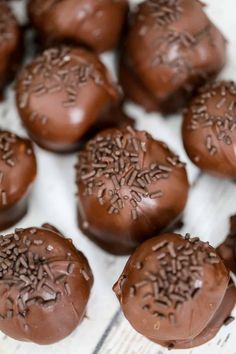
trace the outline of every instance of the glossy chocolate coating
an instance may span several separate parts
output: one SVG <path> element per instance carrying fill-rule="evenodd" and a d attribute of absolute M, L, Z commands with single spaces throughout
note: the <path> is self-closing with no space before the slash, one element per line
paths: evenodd
<path fill-rule="evenodd" d="M 230 231 L 224 242 L 217 248 L 217 250 L 219 254 L 222 258 L 229 269 L 236 274 L 236 215 L 232 215 L 230 219 Z"/>
<path fill-rule="evenodd" d="M 165 111 L 169 106 L 170 112 L 179 109 L 196 87 L 210 77 L 215 76 L 224 66 L 226 59 L 226 41 L 220 32 L 208 18 L 202 8 L 202 4 L 196 0 L 147 0 L 139 5 L 136 12 L 131 16 L 130 25 L 122 57 L 124 68 L 128 73 L 128 77 L 121 72 L 121 80 L 123 84 L 125 93 L 132 99 L 144 106 L 148 110 L 156 110 Z M 145 99 L 141 98 L 140 91 L 144 91 Z"/>
<path fill-rule="evenodd" d="M 117 88 L 113 83 L 106 68 L 92 52 L 79 48 L 61 47 L 59 48 L 52 48 L 45 51 L 24 68 L 17 81 L 16 88 L 16 96 L 18 111 L 25 126 L 33 140 L 42 147 L 46 149 L 58 152 L 65 152 L 75 150 L 78 146 L 82 137 L 117 98 Z"/>
<path fill-rule="evenodd" d="M 122 88 L 123 88 L 125 100 L 129 100 L 133 101 L 144 108 L 146 112 L 152 112 L 159 111 L 166 115 L 174 113 L 182 108 L 186 102 L 186 98 L 188 95 L 186 91 L 180 90 L 164 101 L 160 101 L 156 99 L 154 95 L 149 92 L 138 77 L 133 71 L 124 58 L 124 59 L 120 61 L 119 72 L 119 77 Z"/>
<path fill-rule="evenodd" d="M 11 10 L 5 1 L 0 0 L 0 92 L 1 94 L 5 85 L 13 76 L 19 64 L 20 59 L 22 54 L 22 36 L 20 27 L 18 24 L 16 19 Z"/>
<path fill-rule="evenodd" d="M 131 252 L 142 242 L 174 224 L 182 214 L 187 200 L 189 186 L 185 168 L 177 156 L 172 153 L 164 143 L 154 140 L 147 132 L 136 131 L 129 127 L 121 130 L 112 129 L 101 132 L 82 149 L 78 157 L 77 171 L 78 203 L 78 216 L 80 228 L 91 239 L 107 251 L 116 254 L 127 254 Z"/>
<path fill-rule="evenodd" d="M 129 99 L 129 100 L 133 101 L 141 106 L 148 112 L 159 111 L 160 109 L 160 105 L 154 97 L 150 93 L 142 83 L 138 77 L 128 65 L 126 58 L 124 58 L 124 54 L 120 61 L 119 66 L 119 77 L 120 83 L 123 89 L 124 95 L 125 100 Z"/>
<path fill-rule="evenodd" d="M 0 231 L 13 225 L 21 219 L 25 214 L 27 210 L 27 201 L 29 192 L 33 182 L 34 182 L 36 175 L 36 161 L 31 142 L 27 139 L 23 139 L 8 131 L 0 131 L 0 182 L 1 186 L 0 197 Z"/>
<path fill-rule="evenodd" d="M 0 283 L 0 330 L 9 336 L 21 341 L 28 341 L 40 344 L 50 344 L 58 341 L 66 337 L 77 327 L 84 317 L 87 303 L 93 282 L 93 276 L 86 258 L 74 246 L 71 240 L 63 237 L 56 228 L 46 224 L 39 228 L 16 229 L 15 233 L 1 238 L 0 243 L 1 257 L 0 266 L 1 270 Z"/>
<path fill-rule="evenodd" d="M 190 103 L 188 108 L 185 113 L 182 132 L 185 149 L 189 157 L 199 168 L 208 173 L 225 178 L 236 178 L 236 85 L 232 82 L 214 82 L 206 85 L 200 89 L 198 93 Z"/>
<path fill-rule="evenodd" d="M 235 319 L 230 315 L 235 306 L 236 302 L 236 289 L 234 283 L 230 282 L 227 289 L 223 300 L 221 304 L 215 313 L 213 317 L 209 323 L 203 331 L 199 335 L 194 338 L 188 340 L 182 341 L 173 341 L 168 342 L 154 341 L 157 343 L 168 348 L 183 349 L 193 348 L 202 345 L 206 343 L 215 337 L 223 325 L 225 325 L 229 320 L 229 323 Z"/>
<path fill-rule="evenodd" d="M 133 118 L 126 114 L 126 113 L 123 106 L 121 103 L 110 106 L 108 110 L 98 118 L 94 125 L 92 126 L 84 137 L 82 146 L 86 141 L 92 138 L 97 134 L 105 129 L 115 128 L 120 129 L 124 128 L 128 126 L 135 127 L 135 121 Z"/>
<path fill-rule="evenodd" d="M 129 259 L 118 281 L 113 288 L 120 302 L 124 314 L 130 323 L 137 331 L 153 341 L 161 344 L 170 348 L 186 348 L 201 344 L 210 339 L 219 329 L 218 323 L 223 324 L 235 304 L 235 289 L 233 285 L 232 293 L 227 291 L 229 284 L 229 272 L 213 248 L 207 243 L 202 242 L 197 238 L 191 238 L 188 233 L 185 238 L 177 234 L 163 234 L 147 241 L 140 246 Z M 226 298 L 229 304 L 228 308 L 225 302 Z M 224 312 L 223 303 L 226 308 Z"/>
<path fill-rule="evenodd" d="M 54 0 L 30 0 L 28 7 L 28 11 L 31 22 L 38 31 L 43 43 L 47 43 L 70 42 L 78 44 L 82 44 L 98 52 L 102 52 L 114 48 L 117 44 L 119 40 L 128 9 L 128 0 L 64 0 L 60 1 Z"/>

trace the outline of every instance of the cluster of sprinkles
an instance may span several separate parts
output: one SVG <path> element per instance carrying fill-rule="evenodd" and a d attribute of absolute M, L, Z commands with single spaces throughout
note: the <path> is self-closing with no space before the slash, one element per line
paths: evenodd
<path fill-rule="evenodd" d="M 148 38 L 153 38 L 149 42 L 151 52 L 151 56 L 149 60 L 151 67 L 157 67 L 161 65 L 166 65 L 175 72 L 171 79 L 174 84 L 183 78 L 184 81 L 190 75 L 195 75 L 201 78 L 205 81 L 208 75 L 204 71 L 194 68 L 189 58 L 189 54 L 194 46 L 197 46 L 203 39 L 207 37 L 209 42 L 212 47 L 215 47 L 215 44 L 211 29 L 211 25 L 208 22 L 205 27 L 198 32 L 193 34 L 186 30 L 179 31 L 171 26 L 171 24 L 179 20 L 180 16 L 184 16 L 184 9 L 180 1 L 174 0 L 163 0 L 159 1 L 155 0 L 146 1 L 147 6 L 150 8 L 151 16 L 148 12 L 146 15 L 141 14 L 137 17 L 140 24 L 139 35 Z M 174 44 L 179 46 L 179 55 L 173 59 L 171 59 L 167 48 L 172 46 Z M 150 16 L 156 21 L 148 26 Z M 152 33 L 159 33 L 154 40 Z M 187 92 L 190 87 L 186 87 Z M 146 34 L 150 31 L 150 35 Z M 164 32 L 162 29 L 164 26 Z"/>
<path fill-rule="evenodd" d="M 166 26 L 178 20 L 179 16 L 183 13 L 183 9 L 181 5 L 181 0 L 148 0 L 147 2 L 147 6 L 151 8 L 152 12 L 152 16 L 155 20 L 158 25 L 162 27 L 162 26 Z"/>
<path fill-rule="evenodd" d="M 73 273 L 75 265 L 71 260 L 71 254 L 67 253 L 67 259 L 63 259 L 63 267 L 65 268 L 62 274 L 56 276 L 52 268 L 53 260 L 54 247 L 44 240 L 37 236 L 37 228 L 30 228 L 28 234 L 22 229 L 16 229 L 15 233 L 0 238 L 0 286 L 7 289 L 9 296 L 6 301 L 5 311 L 0 314 L 0 320 L 9 319 L 16 316 L 24 320 L 29 312 L 31 305 L 38 305 L 46 308 L 52 306 L 64 296 L 70 295 L 71 291 L 68 282 L 68 277 Z M 18 289 L 19 294 L 14 302 L 10 295 L 12 288 Z M 88 277 L 87 272 L 82 270 L 82 275 Z M 46 257 L 40 256 L 44 248 Z M 34 251 L 31 250 L 34 246 Z"/>
<path fill-rule="evenodd" d="M 150 43 L 152 47 L 150 62 L 150 67 L 156 67 L 161 65 L 165 65 L 175 72 L 175 75 L 172 76 L 172 80 L 173 84 L 178 83 L 182 75 L 184 80 L 190 75 L 194 76 L 195 75 L 202 79 L 205 82 L 208 77 L 208 74 L 201 70 L 194 68 L 189 58 L 189 53 L 193 48 L 195 46 L 199 45 L 199 44 L 203 38 L 207 37 L 210 43 L 210 45 L 214 46 L 214 42 L 212 36 L 209 24 L 203 30 L 198 33 L 194 34 L 194 35 L 186 31 L 179 32 L 175 30 L 171 29 L 167 30 L 163 35 L 159 35 L 157 40 Z M 171 48 L 175 44 L 180 48 L 178 56 L 172 59 L 169 57 L 167 47 Z M 185 88 L 188 90 L 188 87 Z"/>
<path fill-rule="evenodd" d="M 100 86 L 104 84 L 104 81 L 98 69 L 91 63 L 88 64 L 82 57 L 73 55 L 73 50 L 67 47 L 61 47 L 59 48 L 52 48 L 45 51 L 39 56 L 29 65 L 24 69 L 20 77 L 21 87 L 19 99 L 19 105 L 20 109 L 26 108 L 28 104 L 30 95 L 33 95 L 40 98 L 42 96 L 46 94 L 64 93 L 65 99 L 60 103 L 64 109 L 77 106 L 77 99 L 80 88 L 92 80 L 95 84 Z M 33 123 L 36 119 L 44 125 L 49 121 L 47 116 L 40 114 L 36 111 L 31 111 L 29 118 Z"/>
<path fill-rule="evenodd" d="M 157 199 L 163 197 L 163 191 L 158 188 L 158 181 L 162 179 L 168 179 L 174 168 L 183 166 L 178 157 L 170 153 L 166 146 L 166 164 L 161 164 L 155 161 L 156 157 L 152 156 L 153 160 L 148 167 L 143 165 L 146 158 L 150 159 L 149 154 L 150 144 L 155 143 L 149 135 L 143 132 L 141 133 L 134 131 L 130 126 L 123 131 L 116 131 L 112 134 L 103 135 L 99 135 L 88 143 L 84 151 L 80 152 L 77 168 L 77 180 L 78 184 L 82 183 L 84 191 L 84 195 L 89 197 L 95 195 L 100 205 L 106 204 L 108 214 L 119 214 L 122 209 L 128 204 L 131 208 L 130 215 L 132 220 L 138 219 L 140 213 L 139 204 L 143 198 Z M 152 186 L 157 186 L 156 191 Z"/>
<path fill-rule="evenodd" d="M 183 12 L 183 8 L 180 5 L 180 0 L 164 0 L 158 1 L 154 0 L 150 0 L 145 2 L 145 6 L 149 7 L 148 8 L 151 13 L 151 18 L 155 19 L 155 23 L 153 31 L 157 31 L 161 27 L 167 27 L 172 23 L 178 20 L 180 16 Z M 143 16 L 145 15 L 142 14 L 138 15 L 138 21 L 139 21 L 141 25 L 139 32 L 139 36 L 146 36 L 148 31 L 148 27 L 146 24 L 146 22 L 149 17 L 149 15 Z"/>
<path fill-rule="evenodd" d="M 191 120 L 187 128 L 191 131 L 196 131 L 199 129 L 211 129 L 211 133 L 206 136 L 205 143 L 206 148 L 210 155 L 215 155 L 217 152 L 217 147 L 214 142 L 216 140 L 230 146 L 232 143 L 232 135 L 236 130 L 236 86 L 234 82 L 216 82 L 214 83 L 205 85 L 200 91 L 200 93 L 195 100 L 187 112 L 187 114 L 191 114 Z M 217 101 L 215 105 L 212 109 L 212 114 L 209 104 L 212 100 Z"/>
<path fill-rule="evenodd" d="M 17 138 L 15 134 L 3 131 L 0 131 L 0 160 L 4 162 L 6 164 L 11 167 L 14 167 L 15 165 L 16 156 L 15 155 L 15 145 L 17 142 Z M 2 181 L 3 176 L 0 178 Z"/>
<path fill-rule="evenodd" d="M 202 280 L 204 264 L 210 264 L 214 265 L 219 263 L 220 259 L 215 252 L 209 252 L 209 243 L 203 243 L 197 237 L 191 238 L 187 233 L 185 237 L 185 242 L 177 246 L 174 242 L 164 241 L 158 243 L 151 248 L 156 257 L 157 267 L 157 271 L 151 270 L 152 271 L 145 270 L 145 261 L 136 263 L 136 269 L 145 275 L 138 283 L 133 284 L 130 288 L 130 297 L 136 296 L 140 289 L 144 288 L 145 290 L 141 300 L 141 305 L 143 310 L 160 319 L 168 319 L 171 325 L 176 325 L 176 313 L 184 303 L 196 297 L 202 286 Z M 126 278 L 124 274 L 123 281 L 124 283 Z"/>
<path fill-rule="evenodd" d="M 178 76 L 182 74 L 186 75 L 186 72 L 193 70 L 190 64 L 183 54 L 181 54 L 176 58 L 170 60 L 168 54 L 166 50 L 166 46 L 172 46 L 174 42 L 179 46 L 188 49 L 193 46 L 198 42 L 197 38 L 188 32 L 178 32 L 173 30 L 169 30 L 164 34 L 160 36 L 155 42 L 150 45 L 155 46 L 154 50 L 152 51 L 152 55 L 150 59 L 150 63 L 151 67 L 155 67 L 161 65 L 167 65 L 173 69 L 175 69 Z"/>
<path fill-rule="evenodd" d="M 5 2 L 1 1 L 0 2 L 0 46 L 1 48 L 1 44 L 12 39 L 14 35 L 12 31 L 15 24 L 15 20 L 13 15 L 12 14 L 10 9 L 6 6 Z"/>
<path fill-rule="evenodd" d="M 214 46 L 210 29 L 212 28 L 208 25 L 204 29 L 194 34 L 194 35 L 186 31 L 182 31 L 180 32 L 171 28 L 167 28 L 163 34 L 159 34 L 157 38 L 149 42 L 150 47 L 151 46 L 150 66 L 153 68 L 159 67 L 161 65 L 165 65 L 169 67 L 173 72 L 171 80 L 173 84 L 178 83 L 182 75 L 184 80 L 186 76 L 193 75 L 199 76 L 201 78 L 205 81 L 208 75 L 201 70 L 194 68 L 189 58 L 189 52 L 193 47 L 198 45 L 203 38 L 207 37 L 210 45 Z M 141 14 L 141 22 L 145 23 L 140 27 L 139 34 L 141 36 L 146 36 L 147 38 L 148 26 L 146 23 L 145 17 Z M 172 47 L 175 43 L 179 48 L 179 55 L 172 59 L 168 54 L 168 47 Z M 151 31 L 158 31 L 158 22 Z M 186 91 L 190 88 L 186 87 Z"/>

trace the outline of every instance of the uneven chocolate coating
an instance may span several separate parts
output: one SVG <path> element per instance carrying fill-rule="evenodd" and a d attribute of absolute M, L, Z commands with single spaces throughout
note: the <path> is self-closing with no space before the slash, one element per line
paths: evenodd
<path fill-rule="evenodd" d="M 22 55 L 22 37 L 21 30 L 18 24 L 16 19 L 11 10 L 5 1 L 0 0 L 0 94 L 8 80 L 12 78 L 19 64 L 19 61 Z"/>
<path fill-rule="evenodd" d="M 120 129 L 124 128 L 128 126 L 135 127 L 135 120 L 131 117 L 126 114 L 124 110 L 124 108 L 120 101 L 120 103 L 110 106 L 108 110 L 98 118 L 94 125 L 91 128 L 84 137 L 84 142 L 92 138 L 97 134 L 105 129 L 115 128 Z"/>
<path fill-rule="evenodd" d="M 119 80 L 124 92 L 124 100 L 128 99 L 138 104 L 144 108 L 148 112 L 159 111 L 159 104 L 156 100 L 154 96 L 152 96 L 135 74 L 130 67 L 129 69 L 123 54 L 123 57 L 120 59 L 118 76 L 119 74 Z"/>
<path fill-rule="evenodd" d="M 185 238 L 177 234 L 163 234 L 147 241 L 140 246 L 129 259 L 119 279 L 113 288 L 120 302 L 124 314 L 130 323 L 137 331 L 153 341 L 161 344 L 170 348 L 186 348 L 201 344 L 213 337 L 228 316 L 234 306 L 236 297 L 234 285 L 229 284 L 229 272 L 213 248 L 207 243 L 201 242 L 197 237 L 191 238 L 188 233 Z"/>
<path fill-rule="evenodd" d="M 199 335 L 192 339 L 183 341 L 169 341 L 164 342 L 160 341 L 154 341 L 157 343 L 168 348 L 183 349 L 193 348 L 201 345 L 206 343 L 215 337 L 223 325 L 227 325 L 234 321 L 234 317 L 231 316 L 231 313 L 235 306 L 236 302 L 236 289 L 234 283 L 230 281 L 223 300 L 221 304 L 215 313 L 213 317 L 207 326 Z"/>
<path fill-rule="evenodd" d="M 217 251 L 229 269 L 236 274 L 236 215 L 232 215 L 230 219 L 230 231 L 225 240 L 217 249 Z"/>
<path fill-rule="evenodd" d="M 201 88 L 196 96 L 190 103 L 188 108 L 185 114 L 182 128 L 184 145 L 189 158 L 201 169 L 206 172 L 221 177 L 236 178 L 236 85 L 232 82 L 221 81 L 208 84 Z"/>
<path fill-rule="evenodd" d="M 185 168 L 177 156 L 172 153 L 164 143 L 154 140 L 148 133 L 141 131 L 136 131 L 129 127 L 121 130 L 115 129 L 106 130 L 97 135 L 94 139 L 89 141 L 79 154 L 76 170 L 77 174 L 78 200 L 78 216 L 80 228 L 91 239 L 107 251 L 116 254 L 128 254 L 142 242 L 174 224 L 182 214 L 187 200 L 189 186 Z"/>
<path fill-rule="evenodd" d="M 28 341 L 40 344 L 50 344 L 58 341 L 69 335 L 78 325 L 82 320 L 85 314 L 86 307 L 93 282 L 93 276 L 86 258 L 74 246 L 71 240 L 63 237 L 55 228 L 47 224 L 39 228 L 16 229 L 15 233 L 0 238 L 0 250 L 1 254 L 0 265 L 0 330 L 9 336 L 22 341 Z"/>
<path fill-rule="evenodd" d="M 0 207 L 0 231 L 13 225 L 21 219 L 25 214 L 27 210 L 27 203 L 29 192 L 36 176 L 36 159 L 31 142 L 27 139 L 23 139 L 12 133 L 7 131 L 0 131 Z"/>
<path fill-rule="evenodd" d="M 42 147 L 46 149 L 58 152 L 65 152 L 73 150 L 77 148 L 82 137 L 96 121 L 109 107 L 117 97 L 117 88 L 113 83 L 106 68 L 98 59 L 95 55 L 81 48 L 61 47 L 59 48 L 52 48 L 45 51 L 24 68 L 16 83 L 16 96 L 18 111 L 25 126 L 33 140 Z"/>
<path fill-rule="evenodd" d="M 186 99 L 190 92 L 188 93 L 184 90 L 180 90 L 176 93 L 175 93 L 167 99 L 163 101 L 157 100 L 154 95 L 149 92 L 138 77 L 129 66 L 125 59 L 127 58 L 123 58 L 120 60 L 119 71 L 119 76 L 120 82 L 124 92 L 124 99 L 127 100 L 128 99 L 143 107 L 146 112 L 152 112 L 159 111 L 166 115 L 174 113 L 186 104 Z"/>
<path fill-rule="evenodd" d="M 117 44 L 119 40 L 128 9 L 128 0 L 122 0 L 43 0 L 30 0 L 28 7 L 28 13 L 32 24 L 38 31 L 43 43 L 71 42 L 78 44 L 82 44 L 98 52 L 102 52 L 114 48 Z"/>
<path fill-rule="evenodd" d="M 147 0 L 139 5 L 136 12 L 131 16 L 130 25 L 124 50 L 122 55 L 121 78 L 125 94 L 130 98 L 144 106 L 147 110 L 174 111 L 181 107 L 188 97 L 196 87 L 210 77 L 215 76 L 224 66 L 226 59 L 226 41 L 220 32 L 208 18 L 202 8 L 202 4 L 196 0 Z M 142 98 L 141 92 L 144 93 L 145 98 Z"/>

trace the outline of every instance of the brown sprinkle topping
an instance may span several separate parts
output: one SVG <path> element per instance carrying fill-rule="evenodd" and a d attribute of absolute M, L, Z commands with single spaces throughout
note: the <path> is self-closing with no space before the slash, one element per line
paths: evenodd
<path fill-rule="evenodd" d="M 162 307 L 172 308 L 178 311 L 185 302 L 197 297 L 203 285 L 202 281 L 203 269 L 204 265 L 210 263 L 213 267 L 221 262 L 218 256 L 214 251 L 208 251 L 209 244 L 201 242 L 198 237 L 192 237 L 188 233 L 182 243 L 177 246 L 174 242 L 162 241 L 152 247 L 152 252 L 156 253 L 157 270 L 147 271 L 140 273 L 143 277 L 136 283 L 130 287 L 130 297 L 136 296 L 142 287 L 142 308 L 149 312 L 157 314 L 162 313 L 161 318 L 167 318 L 172 325 L 176 323 L 175 312 L 166 315 Z M 145 261 L 142 260 L 142 267 L 136 268 L 141 270 L 145 268 Z M 152 306 L 150 306 L 152 300 Z"/>
<path fill-rule="evenodd" d="M 110 215 L 119 215 L 122 210 L 127 206 L 131 206 L 130 217 L 132 221 L 138 220 L 142 212 L 142 208 L 139 208 L 139 203 L 142 203 L 143 198 L 158 199 L 164 197 L 163 191 L 155 187 L 161 179 L 168 179 L 175 168 L 182 168 L 183 166 L 178 157 L 173 155 L 166 147 L 166 164 L 158 164 L 158 161 L 152 161 L 149 166 L 144 166 L 145 157 L 150 152 L 150 146 L 153 142 L 152 138 L 146 133 L 137 131 L 129 127 L 125 130 L 119 131 L 105 135 L 99 135 L 88 142 L 84 150 L 79 153 L 78 163 L 76 167 L 77 173 L 77 183 L 83 187 L 83 195 L 89 197 L 97 198 L 99 205 L 106 206 L 107 213 Z M 122 193 L 124 189 L 126 193 Z"/>

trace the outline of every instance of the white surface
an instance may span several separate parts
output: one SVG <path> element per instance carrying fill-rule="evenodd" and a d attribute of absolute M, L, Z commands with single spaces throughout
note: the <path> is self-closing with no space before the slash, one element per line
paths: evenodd
<path fill-rule="evenodd" d="M 150 342 L 135 332 L 121 314 L 116 314 L 119 307 L 111 288 L 121 272 L 126 261 L 126 257 L 115 257 L 106 254 L 83 236 L 77 228 L 74 174 L 73 166 L 75 162 L 75 155 L 61 157 L 44 151 L 36 147 L 38 162 L 38 177 L 33 191 L 28 215 L 17 225 L 18 227 L 37 226 L 46 221 L 54 224 L 68 236 L 73 238 L 75 245 L 85 253 L 88 258 L 95 277 L 95 281 L 87 313 L 88 317 L 69 338 L 55 345 L 43 347 L 32 344 L 16 342 L 0 333 L 0 354 L 96 354 L 162 354 L 168 352 L 160 347 Z M 236 212 L 236 185 L 231 182 L 219 180 L 205 175 L 199 175 L 199 171 L 188 162 L 188 171 L 191 182 L 196 181 L 192 189 L 185 215 L 185 225 L 182 232 L 189 232 L 211 242 L 215 246 L 223 239 L 227 232 L 229 215 Z M 236 0 L 208 0 L 209 7 L 205 10 L 213 20 L 224 33 L 229 42 L 228 49 L 229 61 L 221 77 L 236 80 Z M 182 146 L 180 131 L 181 117 L 174 116 L 167 119 L 155 114 L 147 115 L 137 106 L 129 105 L 126 110 L 132 115 L 137 118 L 138 128 L 147 130 L 154 136 L 167 142 L 172 149 L 176 150 L 184 161 L 188 161 Z M 232 323 L 230 326 L 223 328 L 216 338 L 206 345 L 193 350 L 179 351 L 171 351 L 171 353 L 214 354 L 236 354 L 236 323 Z M 11 129 L 17 133 L 24 133 L 15 109 L 13 91 L 9 90 L 7 100 L 0 105 L 0 127 Z M 23 12 L 17 3 L 17 11 L 24 20 Z M 105 61 L 111 64 L 111 55 L 105 55 Z"/>

